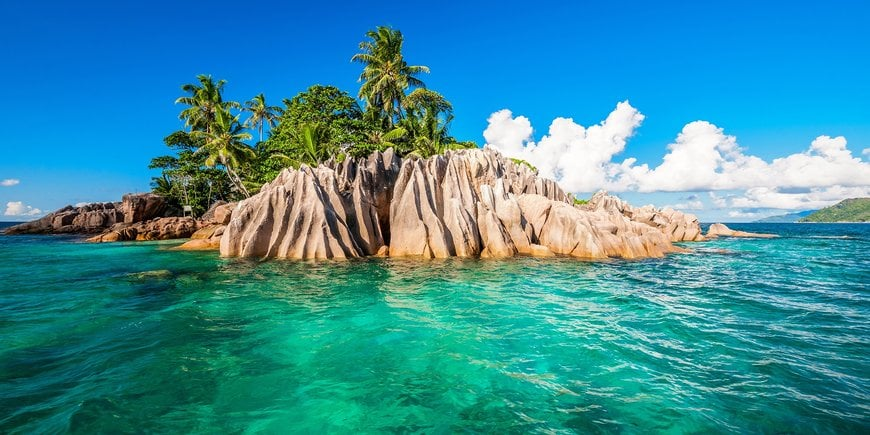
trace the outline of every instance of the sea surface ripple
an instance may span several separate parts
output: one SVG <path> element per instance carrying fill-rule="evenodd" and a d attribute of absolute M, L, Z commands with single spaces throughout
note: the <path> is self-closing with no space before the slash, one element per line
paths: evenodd
<path fill-rule="evenodd" d="M 572 259 L 450 260 L 423 261 L 391 259 L 310 262 L 221 259 L 216 254 L 173 251 L 174 243 L 85 244 L 72 237 L 0 236 L 0 433 L 186 432 L 378 432 L 689 433 L 723 432 L 870 433 L 870 225 L 732 225 L 732 228 L 781 234 L 777 239 L 725 239 L 684 245 L 695 252 L 655 260 L 586 262 Z"/>

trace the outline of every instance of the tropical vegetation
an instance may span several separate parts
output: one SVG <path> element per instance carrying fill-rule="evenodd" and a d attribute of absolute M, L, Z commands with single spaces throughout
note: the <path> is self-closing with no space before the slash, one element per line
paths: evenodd
<path fill-rule="evenodd" d="M 834 205 L 818 210 L 799 220 L 798 222 L 820 223 L 849 222 L 870 222 L 870 198 L 853 198 L 844 200 Z"/>
<path fill-rule="evenodd" d="M 426 157 L 454 149 L 478 147 L 474 142 L 460 141 L 449 134 L 449 127 L 454 117 L 452 104 L 442 95 L 426 87 L 421 76 L 430 72 L 427 66 L 408 64 L 403 53 L 404 36 L 397 29 L 381 26 L 369 32 L 351 61 L 362 65 L 359 90 L 356 98 L 335 86 L 314 85 L 290 98 L 282 99 L 283 107 L 269 105 L 264 94 L 260 93 L 244 103 L 224 99 L 226 80 L 216 80 L 209 75 L 197 75 L 196 81 L 182 86 L 183 95 L 175 101 L 183 107 L 178 115 L 184 126 L 163 139 L 173 154 L 153 158 L 149 167 L 162 172 L 151 180 L 153 191 L 166 197 L 173 206 L 181 210 L 187 207 L 195 215 L 203 214 L 216 200 L 239 200 L 249 196 L 287 167 L 314 166 L 330 161 L 362 156 L 392 148 L 400 156 Z"/>

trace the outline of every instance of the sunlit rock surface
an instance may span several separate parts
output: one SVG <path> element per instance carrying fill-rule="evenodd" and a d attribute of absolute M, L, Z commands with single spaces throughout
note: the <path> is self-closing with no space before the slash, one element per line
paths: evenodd
<path fill-rule="evenodd" d="M 698 220 L 681 213 L 631 208 L 617 199 L 601 194 L 590 207 L 578 208 L 554 181 L 540 177 L 528 166 L 517 164 L 490 149 L 452 151 L 426 159 L 399 158 L 390 150 L 363 158 L 311 168 L 287 169 L 255 195 L 236 206 L 221 238 L 221 255 L 305 259 L 347 258 L 373 255 L 401 257 L 443 258 L 452 256 L 501 258 L 517 255 L 568 255 L 581 258 L 623 257 L 628 258 L 658 257 L 679 250 L 671 245 L 671 240 L 701 240 L 700 229 L 689 224 Z"/>
<path fill-rule="evenodd" d="M 657 228 L 667 236 L 672 242 L 689 241 L 705 241 L 697 216 L 668 208 L 659 209 L 649 205 L 641 207 L 634 207 L 617 197 L 610 195 L 603 191 L 599 191 L 590 199 L 589 203 L 579 207 L 584 209 L 620 213 L 632 221 L 642 223 Z"/>
<path fill-rule="evenodd" d="M 755 233 L 733 230 L 721 223 L 713 223 L 708 229 L 707 234 L 707 238 L 715 238 L 720 236 L 731 237 L 758 238 L 773 238 L 778 236 L 773 234 L 759 233 Z"/>

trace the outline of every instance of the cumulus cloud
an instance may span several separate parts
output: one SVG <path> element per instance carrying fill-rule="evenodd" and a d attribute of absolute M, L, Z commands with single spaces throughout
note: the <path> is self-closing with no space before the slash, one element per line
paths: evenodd
<path fill-rule="evenodd" d="M 14 186 L 20 183 L 20 179 L 13 179 L 9 178 L 11 179 L 4 179 L 0 182 L 0 186 L 7 187 Z"/>
<path fill-rule="evenodd" d="M 628 138 L 632 136 L 645 117 L 627 102 L 620 102 L 601 124 L 586 128 L 569 118 L 556 118 L 551 124 L 547 135 L 537 142 L 532 141 L 532 127 L 528 119 L 522 116 L 514 117 L 510 111 L 504 110 L 494 113 L 488 120 L 489 124 L 484 134 L 487 144 L 498 149 L 509 156 L 526 160 L 535 165 L 543 176 L 556 179 L 568 190 L 579 192 L 592 191 L 602 187 L 602 181 L 612 178 L 620 170 L 611 162 L 613 157 L 623 151 Z M 624 165 L 631 166 L 635 160 L 630 158 Z"/>
<path fill-rule="evenodd" d="M 728 217 L 732 218 L 743 219 L 757 219 L 762 217 L 763 215 L 762 213 L 755 211 L 750 211 L 732 210 L 728 212 Z"/>
<path fill-rule="evenodd" d="M 736 196 L 727 201 L 730 207 L 745 209 L 749 208 L 756 209 L 763 208 L 789 210 L 807 210 L 823 208 L 846 198 L 866 197 L 870 196 L 870 186 L 852 187 L 833 186 L 825 188 L 813 188 L 806 192 L 791 192 L 787 190 L 763 187 L 747 189 L 742 196 Z"/>
<path fill-rule="evenodd" d="M 711 193 L 710 200 L 716 207 L 760 207 L 790 209 L 806 209 L 826 206 L 844 198 L 870 195 L 870 164 L 851 152 L 844 137 L 819 136 L 803 151 L 768 161 L 745 152 L 734 136 L 727 135 L 723 129 L 707 121 L 696 121 L 686 124 L 673 142 L 668 146 L 660 164 L 654 167 L 638 163 L 634 157 L 619 161 L 615 158 L 625 150 L 626 143 L 643 121 L 644 116 L 627 101 L 618 104 L 603 122 L 587 128 L 568 118 L 555 118 L 547 134 L 535 143 L 532 135 L 533 129 L 528 119 L 505 110 L 493 114 L 484 133 L 487 145 L 496 148 L 508 156 L 523 159 L 538 167 L 542 175 L 558 180 L 563 188 L 572 192 L 589 192 L 601 189 L 613 191 L 662 192 L 745 191 L 745 196 L 725 198 Z M 704 208 L 700 197 L 673 207 L 696 210 Z M 867 156 L 868 148 L 861 152 Z"/>
<path fill-rule="evenodd" d="M 11 201 L 6 203 L 6 208 L 4 214 L 6 216 L 36 216 L 42 214 L 42 212 L 40 209 L 29 206 L 20 201 Z"/>

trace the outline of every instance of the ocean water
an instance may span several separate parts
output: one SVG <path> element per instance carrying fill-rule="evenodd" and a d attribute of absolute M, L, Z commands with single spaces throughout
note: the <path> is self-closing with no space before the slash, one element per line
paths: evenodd
<path fill-rule="evenodd" d="M 215 253 L 174 252 L 175 241 L 90 245 L 69 237 L 0 236 L 0 433 L 220 432 L 227 433 L 489 432 L 494 433 L 698 433 L 725 432 L 870 433 L 870 225 L 746 224 L 732 228 L 781 234 L 779 239 L 726 239 L 685 245 L 696 251 L 655 260 L 586 262 L 569 259 L 544 259 L 415 261 L 391 259 L 309 262 L 220 259 Z"/>

